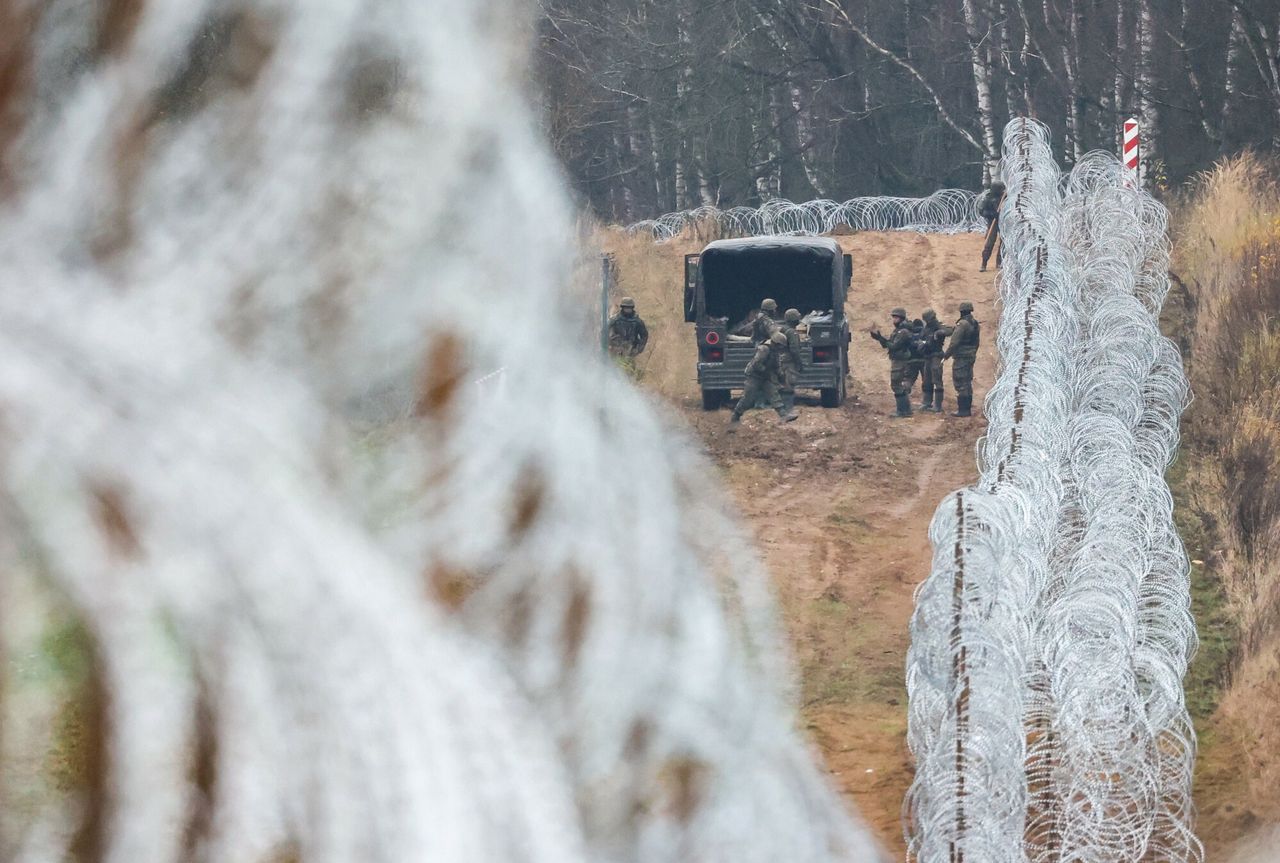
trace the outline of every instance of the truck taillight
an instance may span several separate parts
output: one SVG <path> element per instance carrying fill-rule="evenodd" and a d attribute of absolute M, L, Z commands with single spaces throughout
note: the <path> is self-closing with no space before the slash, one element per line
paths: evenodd
<path fill-rule="evenodd" d="M 829 363 L 834 361 L 835 348 L 831 347 L 814 347 L 813 352 L 813 361 L 816 363 Z"/>
<path fill-rule="evenodd" d="M 720 336 L 718 332 L 714 331 L 708 331 L 705 336 L 705 341 L 707 345 L 717 345 L 720 341 Z"/>
<path fill-rule="evenodd" d="M 724 356 L 723 349 L 719 348 L 710 348 L 705 351 L 706 362 L 723 362 Z"/>

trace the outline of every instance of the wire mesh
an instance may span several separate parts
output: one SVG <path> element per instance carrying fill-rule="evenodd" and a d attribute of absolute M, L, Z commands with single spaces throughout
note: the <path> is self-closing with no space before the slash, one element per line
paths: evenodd
<path fill-rule="evenodd" d="M 1191 774 L 1195 745 L 1180 683 L 1196 642 L 1190 613 L 1187 559 L 1172 522 L 1172 499 L 1162 476 L 1177 445 L 1178 419 L 1190 397 L 1177 350 L 1158 332 L 1157 317 L 1167 286 L 1167 212 L 1127 182 L 1119 162 L 1107 154 L 1090 154 L 1064 177 L 1054 163 L 1045 126 L 1019 119 L 1006 127 L 1002 168 L 1009 193 L 1000 215 L 1005 264 L 999 283 L 1004 310 L 996 332 L 1001 371 L 986 398 L 987 434 L 978 447 L 979 482 L 942 502 L 932 526 L 935 567 L 918 595 L 908 665 L 911 706 L 908 743 L 921 765 L 907 799 L 909 857 L 927 863 L 959 860 L 1106 863 L 1144 859 L 1197 863 L 1204 855 L 1192 831 Z"/>
<path fill-rule="evenodd" d="M 22 575 L 46 579 L 67 596 L 88 630 L 105 699 L 106 760 L 89 779 L 99 794 L 54 800 L 32 836 L 0 838 L 19 860 L 63 860 L 90 829 L 91 859 L 118 861 L 301 859 L 306 861 L 881 860 L 868 832 L 847 814 L 795 728 L 789 669 L 765 579 L 748 540 L 721 507 L 708 467 L 644 400 L 549 318 L 570 263 L 568 205 L 518 87 L 522 5 L 451 0 L 152 0 L 129 3 L 21 2 L 24 73 L 0 199 L 0 549 L 5 596 Z"/>
<path fill-rule="evenodd" d="M 723 210 L 709 206 L 664 215 L 656 219 L 640 221 L 627 227 L 628 234 L 649 233 L 657 242 L 666 242 L 690 231 L 725 237 L 744 237 L 792 234 L 813 235 L 831 233 L 842 228 L 858 231 L 911 231 L 925 233 L 962 233 L 982 230 L 984 226 L 977 213 L 977 194 L 966 190 L 944 189 L 922 198 L 881 196 L 856 198 L 845 201 L 817 200 L 801 203 L 778 199 L 767 201 L 758 208 L 739 207 Z"/>

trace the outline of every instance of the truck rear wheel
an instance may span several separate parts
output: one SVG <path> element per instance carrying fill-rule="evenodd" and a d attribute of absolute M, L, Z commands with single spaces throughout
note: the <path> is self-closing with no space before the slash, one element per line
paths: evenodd
<path fill-rule="evenodd" d="M 712 411 L 717 410 L 723 405 L 729 401 L 730 395 L 729 390 L 705 389 L 702 392 L 702 405 L 704 410 Z"/>
<path fill-rule="evenodd" d="M 842 377 L 837 387 L 829 388 L 824 388 L 820 390 L 820 403 L 823 408 L 836 408 L 842 405 L 846 396 L 846 379 Z"/>

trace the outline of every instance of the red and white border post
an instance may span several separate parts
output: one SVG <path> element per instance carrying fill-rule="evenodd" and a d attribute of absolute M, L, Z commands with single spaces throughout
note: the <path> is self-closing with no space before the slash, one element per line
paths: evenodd
<path fill-rule="evenodd" d="M 1124 122 L 1123 137 L 1123 159 L 1127 178 L 1134 187 L 1139 187 L 1141 183 L 1140 170 L 1140 140 L 1138 119 L 1130 118 Z"/>

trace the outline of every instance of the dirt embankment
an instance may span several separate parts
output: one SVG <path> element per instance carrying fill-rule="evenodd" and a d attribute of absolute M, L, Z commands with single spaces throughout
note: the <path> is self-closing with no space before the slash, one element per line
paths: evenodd
<path fill-rule="evenodd" d="M 912 775 L 905 746 L 906 712 L 904 669 L 913 591 L 929 572 L 931 555 L 926 529 L 941 497 L 976 478 L 973 448 L 985 425 L 980 417 L 966 420 L 919 413 L 910 420 L 892 420 L 886 352 L 864 332 L 872 321 L 889 331 L 888 309 L 903 304 L 914 317 L 931 305 L 943 321 L 955 320 L 957 303 L 969 298 L 986 327 L 975 380 L 975 404 L 979 404 L 994 374 L 994 274 L 977 272 L 981 237 L 867 233 L 838 238 L 856 262 L 847 311 L 854 331 L 850 401 L 841 409 L 828 410 L 802 403 L 800 421 L 783 426 L 770 411 L 751 412 L 735 435 L 726 434 L 727 411 L 704 413 L 699 405 L 692 329 L 680 316 L 683 255 L 701 248 L 697 241 L 656 246 L 644 239 L 609 238 L 618 263 L 618 295 L 633 295 L 652 333 L 644 385 L 678 405 L 718 462 L 736 502 L 752 528 L 773 577 L 802 679 L 803 716 L 839 787 L 851 798 L 891 851 L 904 852 L 899 811 Z M 947 388 L 947 410 L 954 410 L 954 394 Z"/>

